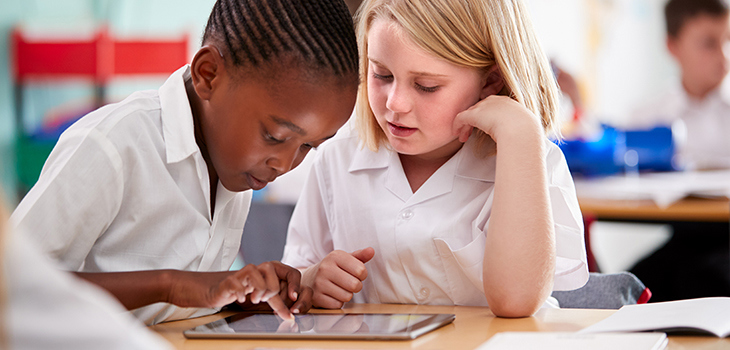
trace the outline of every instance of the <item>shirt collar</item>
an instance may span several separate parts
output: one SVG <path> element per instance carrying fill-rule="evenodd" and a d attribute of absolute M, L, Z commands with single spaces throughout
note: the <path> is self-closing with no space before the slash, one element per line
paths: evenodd
<path fill-rule="evenodd" d="M 199 151 L 195 138 L 192 112 L 185 87 L 185 79 L 190 76 L 189 65 L 185 65 L 173 73 L 159 89 L 159 93 L 163 134 L 166 146 L 166 157 L 168 163 L 176 163 L 186 158 Z"/>
<path fill-rule="evenodd" d="M 721 85 L 720 84 L 719 92 L 721 100 L 727 105 L 730 106 L 730 75 L 728 75 L 723 81 Z"/>
<path fill-rule="evenodd" d="M 458 159 L 452 159 L 457 163 L 452 174 L 456 176 L 479 181 L 494 182 L 495 175 L 496 157 L 492 154 L 486 157 L 480 157 L 475 154 L 476 146 L 476 137 L 470 137 L 461 149 L 453 156 Z M 349 166 L 348 171 L 353 172 L 364 170 L 380 169 L 387 168 L 393 164 L 392 160 L 397 157 L 397 153 L 382 145 L 377 152 L 369 151 L 360 141 L 359 148 L 366 148 L 361 151 L 356 153 Z"/>

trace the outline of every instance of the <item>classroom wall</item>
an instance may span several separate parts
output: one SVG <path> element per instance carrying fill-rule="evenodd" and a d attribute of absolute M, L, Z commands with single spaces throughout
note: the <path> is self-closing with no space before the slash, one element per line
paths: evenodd
<path fill-rule="evenodd" d="M 201 34 L 215 0 L 0 0 L 0 184 L 5 190 L 5 196 L 12 209 L 17 200 L 14 195 L 16 184 L 13 145 L 15 127 L 12 88 L 12 78 L 9 68 L 9 34 L 14 26 L 22 25 L 28 31 L 40 35 L 67 36 L 88 35 L 102 23 L 108 23 L 110 32 L 117 37 L 132 37 L 136 38 L 176 36 L 184 32 L 191 37 L 191 53 L 198 48 Z M 71 110 L 90 101 L 91 85 L 82 81 L 65 81 L 39 85 L 35 84 L 25 92 L 25 105 L 29 120 L 36 122 L 44 117 L 53 108 Z M 133 77 L 112 81 L 107 92 L 110 101 L 119 100 L 134 90 L 156 88 L 164 81 L 164 77 L 150 78 Z"/>
<path fill-rule="evenodd" d="M 541 41 L 548 55 L 567 71 L 575 76 L 582 90 L 591 117 L 610 124 L 620 124 L 627 121 L 632 110 L 648 100 L 658 97 L 678 76 L 678 69 L 666 50 L 663 8 L 667 0 L 526 0 L 533 16 L 533 21 Z"/>

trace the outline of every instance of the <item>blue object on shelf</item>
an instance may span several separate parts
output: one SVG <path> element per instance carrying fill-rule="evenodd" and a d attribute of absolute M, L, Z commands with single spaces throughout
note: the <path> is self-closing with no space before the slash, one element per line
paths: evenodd
<path fill-rule="evenodd" d="M 625 144 L 627 150 L 636 150 L 638 157 L 638 165 L 639 171 L 671 171 L 676 170 L 672 162 L 675 152 L 671 128 L 662 126 L 647 130 L 639 130 L 625 131 Z"/>
<path fill-rule="evenodd" d="M 606 125 L 602 125 L 603 132 L 600 138 L 591 141 L 581 140 L 570 140 L 559 142 L 558 145 L 563 152 L 571 172 L 589 177 L 609 175 L 623 172 L 628 169 L 638 169 L 638 171 L 669 171 L 676 170 L 673 165 L 672 160 L 675 150 L 673 142 L 671 129 L 667 127 L 658 127 L 647 130 L 640 130 L 624 131 Z M 635 151 L 638 158 L 635 165 L 627 164 L 625 157 L 628 151 Z"/>

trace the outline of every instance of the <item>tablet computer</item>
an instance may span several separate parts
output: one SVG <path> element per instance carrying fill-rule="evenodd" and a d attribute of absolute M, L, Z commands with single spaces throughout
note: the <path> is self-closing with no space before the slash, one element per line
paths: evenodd
<path fill-rule="evenodd" d="M 323 313 L 296 315 L 294 321 L 285 321 L 281 318 L 273 314 L 249 313 L 241 313 L 184 331 L 184 336 L 188 338 L 211 338 L 244 339 L 260 338 L 279 339 L 366 339 L 393 340 L 407 340 L 415 338 L 452 322 L 455 318 L 455 314 L 365 314 Z"/>

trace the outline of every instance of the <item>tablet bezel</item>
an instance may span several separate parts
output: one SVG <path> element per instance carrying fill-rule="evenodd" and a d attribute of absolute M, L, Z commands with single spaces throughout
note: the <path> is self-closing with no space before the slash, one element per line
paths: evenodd
<path fill-rule="evenodd" d="M 287 333 L 265 332 L 237 332 L 231 333 L 225 332 L 204 332 L 196 331 L 196 328 L 205 326 L 212 323 L 221 321 L 219 320 L 207 323 L 187 330 L 183 332 L 185 337 L 191 339 L 278 339 L 282 340 L 301 339 L 366 340 L 411 340 L 448 324 L 455 320 L 455 314 L 425 313 L 310 313 L 309 316 L 331 316 L 354 315 L 376 315 L 392 317 L 409 316 L 413 315 L 430 317 L 404 329 L 391 333 Z M 243 315 L 256 315 L 257 313 L 244 312 L 224 318 L 228 322 L 235 317 L 239 317 Z"/>

